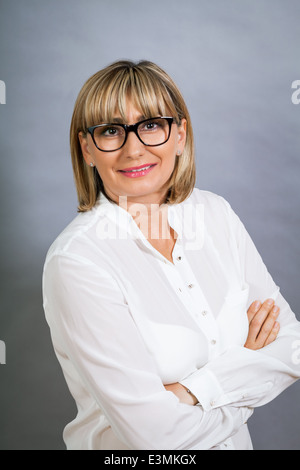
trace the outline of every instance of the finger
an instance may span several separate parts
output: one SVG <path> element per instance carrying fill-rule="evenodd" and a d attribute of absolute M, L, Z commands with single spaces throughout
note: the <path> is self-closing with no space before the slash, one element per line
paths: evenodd
<path fill-rule="evenodd" d="M 253 318 L 250 323 L 251 336 L 257 337 L 268 315 L 272 308 L 274 303 L 273 299 L 268 299 L 263 303 L 261 307 L 258 311 Z"/>
<path fill-rule="evenodd" d="M 257 349 L 263 347 L 263 343 L 256 344 L 257 338 L 266 319 L 269 313 L 272 308 L 274 303 L 273 299 L 267 299 L 261 306 L 253 317 L 249 325 L 249 332 L 247 340 L 247 343 L 252 345 Z M 266 337 L 264 340 L 265 341 Z"/>
<path fill-rule="evenodd" d="M 260 308 L 261 306 L 261 302 L 259 300 L 255 300 L 250 306 L 247 312 L 248 318 L 249 323 L 250 323 Z"/>
<path fill-rule="evenodd" d="M 257 301 L 250 305 L 248 316 L 248 318 L 252 318 L 249 322 L 249 331 L 247 340 L 247 344 L 254 346 L 258 335 L 265 320 L 272 306 L 271 302 L 266 301 L 262 304 L 258 301 Z M 261 346 L 256 345 L 256 350 Z M 253 314 L 256 310 L 256 312 L 253 316 Z"/>
<path fill-rule="evenodd" d="M 271 332 L 264 345 L 265 346 L 266 346 L 270 344 L 275 341 L 277 337 L 280 330 L 280 324 L 277 322 L 275 322 L 274 326 Z"/>
<path fill-rule="evenodd" d="M 279 307 L 275 306 L 274 306 L 268 315 L 264 323 L 263 324 L 259 333 L 256 340 L 258 344 L 259 348 L 264 347 L 265 344 L 269 336 L 272 332 L 273 330 L 280 311 Z"/>

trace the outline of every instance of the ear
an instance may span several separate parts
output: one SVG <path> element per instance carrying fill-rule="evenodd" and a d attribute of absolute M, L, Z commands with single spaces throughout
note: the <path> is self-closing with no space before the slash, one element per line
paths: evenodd
<path fill-rule="evenodd" d="M 178 140 L 177 145 L 178 153 L 179 151 L 181 155 L 183 152 L 186 140 L 186 127 L 187 123 L 186 119 L 183 118 L 181 121 L 180 125 L 178 127 Z"/>
<path fill-rule="evenodd" d="M 87 136 L 84 135 L 83 132 L 79 132 L 78 136 L 83 156 L 87 165 L 91 166 L 91 164 L 94 164 L 92 156 L 90 152 L 89 143 L 88 145 L 88 140 Z"/>

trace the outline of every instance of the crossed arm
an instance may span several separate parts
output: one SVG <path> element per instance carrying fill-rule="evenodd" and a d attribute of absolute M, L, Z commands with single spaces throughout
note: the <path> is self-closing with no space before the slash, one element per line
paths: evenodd
<path fill-rule="evenodd" d="M 280 329 L 280 324 L 276 321 L 279 315 L 280 311 L 279 307 L 276 306 L 273 299 L 268 299 L 264 302 L 256 301 L 251 304 L 247 312 L 249 324 L 249 333 L 244 347 L 249 349 L 256 350 L 262 349 L 272 343 L 276 339 Z M 179 383 L 174 383 L 172 384 L 165 385 L 165 389 L 174 393 L 181 402 L 190 405 L 196 405 L 198 402 L 197 398 L 184 386 Z"/>
<path fill-rule="evenodd" d="M 87 437 L 96 432 L 94 421 L 87 421 L 85 408 L 87 400 L 93 399 L 106 416 L 114 433 L 129 449 L 211 449 L 236 433 L 252 414 L 253 408 L 269 402 L 295 381 L 300 374 L 299 366 L 292 362 L 293 344 L 300 339 L 300 328 L 288 306 L 280 294 L 274 296 L 276 304 L 280 306 L 280 334 L 276 340 L 276 323 L 279 312 L 265 302 L 257 306 L 254 302 L 248 310 L 249 334 L 244 347 L 238 346 L 231 348 L 185 379 L 185 384 L 197 397 L 201 406 L 190 407 L 183 404 L 195 405 L 196 401 L 183 385 L 178 383 L 163 387 L 152 356 L 147 350 L 124 301 L 123 294 L 115 280 L 102 269 L 88 261 L 63 255 L 52 257 L 48 263 L 44 289 L 46 315 L 53 332 L 54 345 L 67 377 L 71 377 L 69 385 L 82 411 L 77 423 L 80 430 L 83 418 Z M 75 435 L 69 435 L 69 445 L 88 445 L 82 436 L 78 444 Z M 275 290 L 272 283 L 263 289 L 270 297 Z M 262 292 L 256 289 L 251 298 L 261 298 Z M 83 280 L 87 284 L 82 288 Z"/>

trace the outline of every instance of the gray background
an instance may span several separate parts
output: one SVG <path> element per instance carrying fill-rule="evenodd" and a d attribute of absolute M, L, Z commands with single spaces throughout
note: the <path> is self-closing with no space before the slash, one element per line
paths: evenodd
<path fill-rule="evenodd" d="M 1 302 L 0 339 L 6 342 L 7 364 L 0 367 L 0 449 L 64 449 L 61 430 L 75 416 L 75 408 L 54 355 L 42 308 L 41 285 L 42 267 L 48 246 L 76 213 L 76 197 L 69 155 L 68 134 L 73 105 L 80 88 L 89 76 L 112 61 L 123 58 L 152 60 L 162 66 L 178 83 L 192 115 L 197 151 L 197 187 L 221 194 L 230 202 L 247 227 L 273 276 L 299 318 L 300 297 L 299 280 L 299 181 L 300 107 L 291 103 L 291 83 L 299 78 L 300 0 L 153 0 L 149 1 L 133 0 L 0 0 L 0 79 L 6 81 L 6 105 L 0 105 L 1 159 L 0 189 L 1 193 Z M 300 385 L 299 381 L 266 407 L 257 409 L 250 422 L 255 449 L 300 449 Z"/>

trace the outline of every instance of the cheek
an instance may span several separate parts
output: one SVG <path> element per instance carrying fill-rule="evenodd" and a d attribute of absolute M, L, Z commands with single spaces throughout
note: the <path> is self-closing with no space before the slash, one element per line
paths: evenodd
<path fill-rule="evenodd" d="M 107 158 L 107 155 L 102 155 L 97 154 L 96 156 L 95 154 L 95 161 L 98 172 L 101 178 L 102 178 L 106 176 L 108 177 L 114 173 L 114 159 L 112 158 Z"/>
<path fill-rule="evenodd" d="M 167 141 L 166 147 L 162 146 L 160 149 L 158 146 L 156 151 L 152 150 L 152 153 L 157 155 L 157 157 L 161 160 L 161 164 L 164 166 L 174 166 L 176 161 L 176 150 L 175 139 L 173 139 L 168 142 Z"/>
<path fill-rule="evenodd" d="M 164 155 L 164 156 L 162 159 L 162 167 L 165 171 L 170 172 L 171 172 L 174 170 L 176 162 L 176 158 L 177 158 L 174 152 L 172 151 Z"/>

